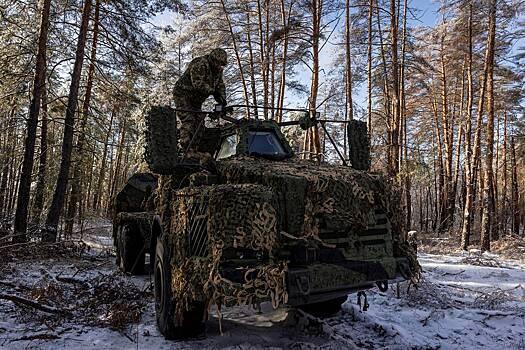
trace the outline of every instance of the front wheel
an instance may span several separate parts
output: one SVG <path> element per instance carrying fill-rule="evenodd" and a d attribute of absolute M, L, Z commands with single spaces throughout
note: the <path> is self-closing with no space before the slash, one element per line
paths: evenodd
<path fill-rule="evenodd" d="M 172 279 L 171 270 L 172 253 L 171 248 L 165 238 L 165 234 L 157 239 L 156 247 L 154 269 L 154 281 L 155 307 L 157 326 L 166 339 L 178 339 L 196 336 L 204 332 L 205 303 L 201 302 L 194 302 L 189 310 L 184 312 L 182 316 L 182 321 L 179 326 L 176 326 L 175 308 L 176 308 L 176 299 L 173 294 L 171 286 Z"/>

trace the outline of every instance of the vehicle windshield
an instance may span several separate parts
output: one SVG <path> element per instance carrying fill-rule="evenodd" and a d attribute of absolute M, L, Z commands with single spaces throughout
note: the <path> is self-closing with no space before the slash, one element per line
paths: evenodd
<path fill-rule="evenodd" d="M 248 151 L 250 155 L 259 155 L 277 157 L 283 157 L 287 155 L 282 145 L 279 140 L 276 136 L 272 131 L 248 131 Z"/>
<path fill-rule="evenodd" d="M 248 131 L 248 155 L 274 157 L 279 158 L 287 156 L 287 153 L 279 140 L 273 131 Z M 237 154 L 237 148 L 239 141 L 239 137 L 237 134 L 233 134 L 224 138 L 222 142 L 221 147 L 217 155 L 217 159 L 222 159 L 230 157 Z"/>

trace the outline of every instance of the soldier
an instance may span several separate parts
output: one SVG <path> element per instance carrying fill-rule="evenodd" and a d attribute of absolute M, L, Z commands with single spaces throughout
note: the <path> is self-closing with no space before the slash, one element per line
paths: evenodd
<path fill-rule="evenodd" d="M 203 163 L 207 162 L 211 155 L 197 152 L 204 129 L 204 114 L 200 113 L 202 105 L 211 94 L 219 104 L 226 105 L 225 86 L 223 80 L 223 69 L 227 62 L 227 53 L 222 49 L 216 48 L 207 55 L 195 58 L 191 61 L 186 70 L 176 83 L 174 89 L 174 99 L 177 109 L 187 110 L 185 111 L 178 111 L 177 116 L 181 123 L 179 138 L 183 152 L 187 152 L 185 158 L 197 158 Z"/>

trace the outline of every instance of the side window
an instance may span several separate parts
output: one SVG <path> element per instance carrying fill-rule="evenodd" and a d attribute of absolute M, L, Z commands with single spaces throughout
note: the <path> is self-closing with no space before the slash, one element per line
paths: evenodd
<path fill-rule="evenodd" d="M 217 159 L 221 159 L 230 157 L 231 156 L 236 154 L 236 151 L 238 143 L 239 142 L 237 134 L 233 134 L 225 138 L 222 142 L 221 147 L 217 155 Z"/>

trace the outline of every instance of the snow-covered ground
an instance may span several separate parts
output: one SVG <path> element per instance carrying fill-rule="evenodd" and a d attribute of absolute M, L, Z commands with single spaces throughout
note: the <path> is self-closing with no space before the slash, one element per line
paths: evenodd
<path fill-rule="evenodd" d="M 62 322 L 46 322 L 45 313 L 35 318 L 24 317 L 20 307 L 10 301 L 0 300 L 0 349 L 240 349 L 399 349 L 525 349 L 525 264 L 516 261 L 506 260 L 494 255 L 435 255 L 420 253 L 418 258 L 425 272 L 417 290 L 413 286 L 407 292 L 407 284 L 393 285 L 384 293 L 374 289 L 366 292 L 370 306 L 366 312 L 360 310 L 356 295 L 350 295 L 341 312 L 334 317 L 323 320 L 315 335 L 293 321 L 288 310 L 273 310 L 267 305 L 263 305 L 263 312 L 259 313 L 247 308 L 230 308 L 223 311 L 224 319 L 222 323 L 224 334 L 220 335 L 217 317 L 212 316 L 207 326 L 206 337 L 178 342 L 164 340 L 156 329 L 152 297 L 150 292 L 139 322 L 120 332 L 97 326 L 89 326 L 69 318 Z M 89 279 L 95 276 L 115 273 L 114 258 L 108 255 L 96 253 L 81 259 L 47 259 L 43 261 L 17 261 L 0 275 L 0 292 L 14 291 L 12 286 L 20 283 L 29 286 L 41 280 L 43 275 L 58 276 L 70 276 L 74 274 L 77 279 Z M 99 248 L 108 244 L 109 228 L 95 234 L 96 229 L 88 229 L 84 239 Z M 149 290 L 150 276 L 133 277 L 119 276 L 131 282 L 141 290 Z"/>

